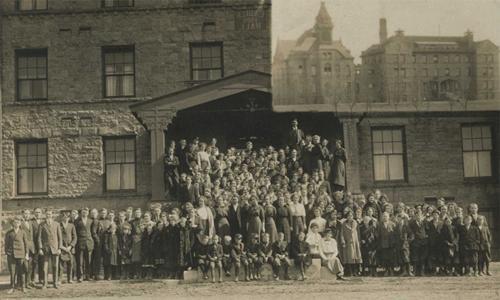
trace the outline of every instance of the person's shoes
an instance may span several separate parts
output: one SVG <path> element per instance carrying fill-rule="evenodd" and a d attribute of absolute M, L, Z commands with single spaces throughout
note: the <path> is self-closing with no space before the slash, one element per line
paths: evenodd
<path fill-rule="evenodd" d="M 7 293 L 7 294 L 11 294 L 14 293 L 14 289 L 12 288 L 8 290 Z"/>
<path fill-rule="evenodd" d="M 482 277 L 483 276 L 483 272 L 479 272 L 478 271 L 477 276 L 481 276 Z"/>
<path fill-rule="evenodd" d="M 59 286 L 57 285 L 52 286 L 55 288 L 53 289 L 59 289 Z"/>
<path fill-rule="evenodd" d="M 35 287 L 35 284 L 32 282 L 31 282 L 27 285 L 30 287 Z"/>
<path fill-rule="evenodd" d="M 486 274 L 488 276 L 492 276 L 492 273 L 489 271 L 487 271 Z"/>
<path fill-rule="evenodd" d="M 225 274 L 226 277 L 230 277 L 231 275 L 229 271 L 226 271 Z"/>
<path fill-rule="evenodd" d="M 284 278 L 284 280 L 291 280 L 291 279 L 287 274 Z"/>
<path fill-rule="evenodd" d="M 216 283 L 216 281 L 213 277 L 212 282 L 212 283 Z"/>
<path fill-rule="evenodd" d="M 68 280 L 67 284 L 68 283 L 69 284 L 73 284 L 74 283 L 73 280 Z"/>
<path fill-rule="evenodd" d="M 82 283 L 84 281 L 80 278 L 76 281 L 78 281 L 78 283 Z"/>
<path fill-rule="evenodd" d="M 240 281 L 238 280 L 240 279 L 236 276 L 234 280 L 236 282 Z"/>
<path fill-rule="evenodd" d="M 23 288 L 27 289 L 31 289 L 30 285 L 25 285 L 25 287 Z"/>
<path fill-rule="evenodd" d="M 22 293 L 26 293 L 26 288 L 24 287 L 21 288 Z"/>
<path fill-rule="evenodd" d="M 42 285 L 41 289 L 43 290 L 47 289 L 47 287 L 44 283 L 44 285 Z"/>
<path fill-rule="evenodd" d="M 222 283 L 223 281 L 223 279 L 221 278 L 219 278 L 218 283 Z"/>
<path fill-rule="evenodd" d="M 275 281 L 280 281 L 280 280 L 279 276 L 276 276 L 274 277 Z"/>
<path fill-rule="evenodd" d="M 306 280 L 309 278 L 305 275 L 303 275 L 303 279 Z"/>

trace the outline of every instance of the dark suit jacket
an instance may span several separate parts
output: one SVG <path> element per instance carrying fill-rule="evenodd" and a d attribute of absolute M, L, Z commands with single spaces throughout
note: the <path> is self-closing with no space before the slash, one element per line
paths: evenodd
<path fill-rule="evenodd" d="M 13 228 L 7 232 L 5 238 L 5 254 L 9 256 L 13 256 L 15 258 L 20 259 L 25 258 L 26 254 L 28 250 L 28 240 L 26 232 L 22 229 L 20 227 L 16 234 Z"/>
<path fill-rule="evenodd" d="M 28 221 L 27 224 L 23 221 L 21 225 L 21 229 L 25 231 L 28 243 L 27 246 L 28 251 L 32 254 L 36 253 L 35 245 L 36 235 L 32 221 Z"/>
<path fill-rule="evenodd" d="M 467 229 L 465 225 L 462 225 L 459 230 L 459 245 L 460 249 L 465 250 L 471 250 L 478 251 L 480 248 L 480 236 L 481 234 L 478 227 L 473 225 L 472 225 Z"/>
<path fill-rule="evenodd" d="M 411 220 L 409 224 L 410 231 L 410 235 L 412 240 L 412 245 L 417 246 L 422 246 L 427 244 L 427 235 L 426 230 L 425 223 L 426 222 L 422 221 L 419 223 L 416 222 L 416 220 Z"/>
<path fill-rule="evenodd" d="M 299 147 L 299 142 L 305 138 L 305 134 L 304 133 L 301 129 L 295 130 L 292 129 L 288 132 L 286 144 L 291 148 L 296 149 Z"/>
<path fill-rule="evenodd" d="M 189 188 L 188 188 L 186 184 L 182 184 L 180 188 L 180 192 L 181 200 L 182 203 L 190 202 L 195 205 L 197 204 L 198 199 L 200 195 L 199 187 L 198 184 L 194 184 L 192 183 Z"/>
<path fill-rule="evenodd" d="M 94 244 L 91 233 L 91 229 L 92 219 L 88 218 L 87 217 L 86 224 L 84 224 L 81 218 L 78 218 L 75 222 L 75 226 L 77 237 L 77 242 L 76 247 L 79 249 L 87 249 L 88 251 L 92 251 L 94 246 Z"/>
<path fill-rule="evenodd" d="M 227 216 L 231 232 L 233 236 L 237 233 L 242 233 L 241 230 L 241 205 L 238 205 L 236 211 L 231 203 L 228 208 L 228 216 Z"/>
<path fill-rule="evenodd" d="M 37 254 L 39 250 L 38 247 L 38 239 L 39 227 L 43 222 L 42 220 L 39 224 L 36 219 L 33 219 L 31 222 L 33 229 L 33 241 L 35 249 L 35 251 Z"/>
<path fill-rule="evenodd" d="M 61 222 L 61 226 L 60 224 L 62 234 L 63 246 L 66 247 L 71 246 L 73 249 L 76 245 L 77 241 L 77 235 L 75 226 L 71 223 L 68 223 L 65 228 Z M 72 250 L 73 255 L 74 254 L 74 250 Z"/>
<path fill-rule="evenodd" d="M 38 237 L 38 241 L 39 249 L 43 250 L 44 254 L 57 254 L 58 250 L 62 247 L 62 234 L 61 229 L 59 223 L 52 221 L 50 225 L 46 222 L 40 224 Z"/>

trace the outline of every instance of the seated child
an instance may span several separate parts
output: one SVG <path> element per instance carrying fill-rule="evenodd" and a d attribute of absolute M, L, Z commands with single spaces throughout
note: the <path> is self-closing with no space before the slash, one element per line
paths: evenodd
<path fill-rule="evenodd" d="M 249 269 L 250 277 L 251 280 L 255 280 L 260 279 L 260 269 L 262 265 L 261 262 L 258 257 L 259 253 L 260 244 L 259 243 L 259 234 L 255 233 L 252 237 L 248 246 L 247 247 L 247 257 Z"/>
<path fill-rule="evenodd" d="M 212 239 L 212 243 L 209 250 L 208 256 L 210 263 L 210 271 L 212 279 L 212 282 L 215 283 L 215 277 L 214 270 L 217 269 L 219 277 L 219 283 L 222 283 L 222 267 L 223 249 L 221 244 L 220 243 L 219 236 L 215 235 L 214 235 Z"/>
<path fill-rule="evenodd" d="M 273 253 L 274 259 L 273 263 L 274 271 L 274 276 L 275 280 L 280 280 L 279 275 L 281 266 L 284 270 L 284 279 L 289 280 L 290 278 L 288 274 L 288 270 L 291 264 L 289 259 L 288 246 L 288 242 L 284 240 L 284 232 L 280 232 L 278 235 L 278 240 L 274 242 L 273 247 Z"/>
<path fill-rule="evenodd" d="M 226 278 L 230 276 L 230 271 L 232 267 L 232 260 L 231 256 L 232 246 L 232 240 L 231 236 L 228 235 L 224 237 L 224 241 L 222 246 L 223 250 L 223 253 L 222 264 L 225 274 Z"/>
<path fill-rule="evenodd" d="M 231 254 L 235 267 L 235 282 L 239 281 L 239 273 L 241 265 L 243 265 L 245 274 L 245 279 L 246 281 L 250 281 L 249 275 L 248 272 L 248 262 L 246 256 L 245 250 L 244 249 L 244 245 L 242 241 L 242 236 L 241 234 L 237 234 L 236 233 L 234 242 L 232 247 Z"/>
<path fill-rule="evenodd" d="M 209 239 L 208 235 L 202 235 L 199 240 L 199 243 L 197 244 L 196 255 L 198 267 L 200 268 L 203 274 L 203 278 L 204 280 L 208 279 L 208 273 L 210 266 L 210 260 L 208 255 L 209 255 L 210 248 Z"/>

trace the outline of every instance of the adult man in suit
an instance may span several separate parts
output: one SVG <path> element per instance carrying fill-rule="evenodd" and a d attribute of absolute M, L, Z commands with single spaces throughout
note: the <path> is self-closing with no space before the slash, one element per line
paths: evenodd
<path fill-rule="evenodd" d="M 177 156 L 179 160 L 180 165 L 179 166 L 179 172 L 188 174 L 190 171 L 190 167 L 188 162 L 187 155 L 189 150 L 187 146 L 187 142 L 185 139 L 181 139 L 176 149 L 175 156 Z"/>
<path fill-rule="evenodd" d="M 17 276 L 18 284 L 25 293 L 25 287 L 23 283 L 23 268 L 24 260 L 29 258 L 28 249 L 28 241 L 26 232 L 20 228 L 22 220 L 22 217 L 16 217 L 12 224 L 13 228 L 6 233 L 5 240 L 5 253 L 7 257 L 8 268 L 10 273 L 10 284 L 11 288 L 8 292 L 9 294 L 14 292 L 15 286 L 15 281 Z"/>
<path fill-rule="evenodd" d="M 82 279 L 89 280 L 90 274 L 90 265 L 91 255 L 94 247 L 94 243 L 92 238 L 91 229 L 91 224 L 92 222 L 88 216 L 89 214 L 89 209 L 84 207 L 81 211 L 81 215 L 75 222 L 75 227 L 77 235 L 76 252 L 77 276 L 78 282 L 82 282 Z"/>
<path fill-rule="evenodd" d="M 60 262 L 60 267 L 59 278 L 61 281 L 62 274 L 65 268 L 67 273 L 67 283 L 73 283 L 72 278 L 74 258 L 75 252 L 75 248 L 77 241 L 77 237 L 76 230 L 74 224 L 70 223 L 70 212 L 68 211 L 66 212 L 62 212 L 62 221 L 60 225 L 62 234 L 62 244 Z"/>
<path fill-rule="evenodd" d="M 94 245 L 91 257 L 91 276 L 95 281 L 100 280 L 100 272 L 102 260 L 102 250 L 103 246 L 102 242 L 103 230 L 101 223 L 99 221 L 99 214 L 97 209 L 93 209 L 90 211 L 91 225 L 91 233 Z"/>
<path fill-rule="evenodd" d="M 30 288 L 35 285 L 31 281 L 33 261 L 36 253 L 35 245 L 34 240 L 35 242 L 36 235 L 33 224 L 31 218 L 31 214 L 29 209 L 23 209 L 23 216 L 21 224 L 21 229 L 25 231 L 28 243 L 27 246 L 28 257 L 25 262 L 26 270 L 25 275 L 25 279 L 24 283 L 26 288 Z"/>
<path fill-rule="evenodd" d="M 59 255 L 61 254 L 62 240 L 62 235 L 60 225 L 53 220 L 53 214 L 51 210 L 46 210 L 46 221 L 40 225 L 38 237 L 39 255 L 43 256 L 43 263 L 44 281 L 42 289 L 46 288 L 48 280 L 48 266 L 50 260 L 52 264 L 52 270 L 53 284 L 54 288 L 58 289 L 58 275 Z"/>
<path fill-rule="evenodd" d="M 43 283 L 44 280 L 43 275 L 43 257 L 39 256 L 38 242 L 37 244 L 38 239 L 39 225 L 43 222 L 42 213 L 42 208 L 34 208 L 34 217 L 31 222 L 33 229 L 33 239 L 35 246 L 35 253 L 33 256 L 31 276 L 31 282 L 35 283 L 35 274 L 38 278 L 38 282 Z"/>
<path fill-rule="evenodd" d="M 414 265 L 414 271 L 416 276 L 421 276 L 423 275 L 428 254 L 428 242 L 426 228 L 422 211 L 421 206 L 417 206 L 414 219 L 410 221 L 409 225 L 410 231 L 410 246 L 411 260 Z"/>
<path fill-rule="evenodd" d="M 298 120 L 294 119 L 291 124 L 291 129 L 288 133 L 287 138 L 287 144 L 290 149 L 292 149 L 299 150 L 301 141 L 305 138 L 304 132 L 300 129 L 298 127 Z"/>
<path fill-rule="evenodd" d="M 193 183 L 192 181 L 192 177 L 188 176 L 185 183 L 181 185 L 180 190 L 180 202 L 184 204 L 184 203 L 189 202 L 195 204 L 193 203 L 198 203 L 198 199 L 200 195 L 199 191 L 199 187 L 197 183 Z"/>
<path fill-rule="evenodd" d="M 232 237 L 234 238 L 236 234 L 242 233 L 241 230 L 242 223 L 241 222 L 241 209 L 239 204 L 239 200 L 238 196 L 234 195 L 232 198 L 231 203 L 229 206 L 228 215 L 228 220 L 231 232 Z"/>

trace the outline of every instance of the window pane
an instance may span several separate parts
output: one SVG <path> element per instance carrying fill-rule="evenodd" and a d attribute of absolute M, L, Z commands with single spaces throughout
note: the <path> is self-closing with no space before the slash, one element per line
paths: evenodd
<path fill-rule="evenodd" d="M 106 168 L 106 180 L 107 190 L 119 190 L 120 188 L 120 165 L 116 164 L 118 165 L 107 165 Z"/>
<path fill-rule="evenodd" d="M 28 145 L 26 144 L 19 144 L 18 147 L 18 155 L 22 156 L 26 156 L 28 152 Z"/>
<path fill-rule="evenodd" d="M 19 156 L 18 154 L 17 161 L 17 166 L 18 168 L 22 168 L 27 167 L 27 157 L 25 156 Z"/>
<path fill-rule="evenodd" d="M 404 168 L 403 159 L 402 155 L 391 155 L 387 158 L 389 158 L 389 179 L 392 180 L 404 180 Z"/>
<path fill-rule="evenodd" d="M 27 145 L 28 149 L 28 155 L 36 155 L 37 153 L 37 144 L 29 144 Z"/>
<path fill-rule="evenodd" d="M 135 150 L 135 139 L 129 138 L 131 139 L 126 139 L 125 142 L 125 150 Z"/>
<path fill-rule="evenodd" d="M 105 145 L 106 152 L 107 151 L 114 151 L 115 149 L 115 140 L 109 139 L 104 141 Z"/>
<path fill-rule="evenodd" d="M 393 143 L 393 152 L 396 153 L 402 154 L 403 152 L 403 147 L 402 142 L 397 142 Z"/>
<path fill-rule="evenodd" d="M 383 137 L 382 137 L 384 142 L 387 142 L 392 141 L 392 131 L 390 130 L 384 130 L 383 133 Z"/>
<path fill-rule="evenodd" d="M 463 139 L 463 150 L 466 151 L 471 151 L 472 149 L 472 140 L 470 139 Z"/>
<path fill-rule="evenodd" d="M 108 76 L 106 79 L 106 96 L 111 96 L 109 97 L 117 96 L 117 80 L 115 76 Z"/>
<path fill-rule="evenodd" d="M 40 155 L 44 155 L 46 154 L 47 144 L 43 143 L 41 143 L 37 145 L 37 154 Z"/>
<path fill-rule="evenodd" d="M 481 127 L 475 126 L 473 126 L 472 129 L 472 137 L 475 138 L 480 138 L 481 136 Z"/>
<path fill-rule="evenodd" d="M 491 138 L 483 138 L 482 141 L 483 150 L 492 150 L 492 142 Z"/>
<path fill-rule="evenodd" d="M 479 172 L 479 176 L 483 177 L 487 177 L 492 175 L 491 155 L 491 151 L 480 151 L 482 152 L 478 152 L 478 158 Z"/>
<path fill-rule="evenodd" d="M 393 141 L 402 141 L 402 134 L 401 130 L 393 130 L 392 133 L 392 137 Z"/>
<path fill-rule="evenodd" d="M 210 70 L 210 79 L 213 80 L 218 79 L 222 77 L 221 70 L 217 70 L 219 69 L 215 70 Z"/>
<path fill-rule="evenodd" d="M 18 86 L 19 92 L 19 99 L 30 99 L 32 98 L 31 85 L 31 81 L 29 80 L 21 80 L 23 81 L 19 81 L 19 88 Z"/>
<path fill-rule="evenodd" d="M 477 162 L 477 153 L 475 152 L 465 152 L 463 153 L 464 167 L 464 176 L 467 177 L 477 177 L 479 174 L 479 168 Z"/>
<path fill-rule="evenodd" d="M 122 95 L 125 96 L 135 95 L 134 94 L 134 76 L 123 76 L 122 78 L 123 82 L 122 83 L 123 87 L 123 91 Z"/>
<path fill-rule="evenodd" d="M 135 153 L 132 151 L 128 151 L 126 152 L 125 153 L 125 161 L 128 162 L 135 162 Z"/>
<path fill-rule="evenodd" d="M 33 86 L 32 84 L 33 90 L 33 95 L 32 95 L 34 99 L 43 99 L 47 98 L 47 91 L 46 80 L 33 80 Z"/>
<path fill-rule="evenodd" d="M 374 173 L 375 179 L 376 181 L 387 180 L 388 178 L 386 170 L 386 166 L 387 164 L 386 160 L 386 156 L 380 155 L 382 156 L 374 156 Z"/>
<path fill-rule="evenodd" d="M 39 167 L 46 167 L 46 157 L 44 156 L 37 156 L 37 162 L 36 166 Z"/>
<path fill-rule="evenodd" d="M 383 148 L 382 143 L 374 143 L 373 146 L 373 150 L 374 154 L 383 154 Z"/>
<path fill-rule="evenodd" d="M 31 191 L 30 186 L 31 181 L 30 177 L 31 171 L 30 169 L 19 169 L 18 172 L 18 183 L 17 181 L 18 188 L 18 192 L 21 193 L 30 193 Z"/>
<path fill-rule="evenodd" d="M 107 164 L 111 163 L 115 163 L 116 161 L 115 156 L 115 152 L 111 151 L 106 151 L 105 157 L 105 161 Z"/>
<path fill-rule="evenodd" d="M 125 160 L 125 153 L 121 151 L 117 151 L 119 152 L 115 152 L 116 160 L 115 162 L 118 163 L 124 162 Z"/>
<path fill-rule="evenodd" d="M 383 145 L 383 150 L 384 154 L 388 154 L 393 153 L 392 144 L 391 142 L 384 142 Z"/>
<path fill-rule="evenodd" d="M 47 180 L 47 169 L 45 168 L 41 168 L 39 169 L 33 169 L 33 192 L 36 193 L 41 193 L 46 192 Z"/>
<path fill-rule="evenodd" d="M 472 127 L 462 127 L 462 135 L 464 139 L 470 138 L 472 137 L 471 128 Z"/>
<path fill-rule="evenodd" d="M 122 165 L 122 184 L 121 189 L 135 189 L 135 164 L 124 164 L 126 165 Z"/>
<path fill-rule="evenodd" d="M 473 141 L 472 142 L 473 150 L 482 150 L 482 139 L 478 138 L 480 139 L 475 138 L 471 140 Z"/>
<path fill-rule="evenodd" d="M 491 128 L 487 126 L 485 126 L 481 128 L 482 134 L 483 139 L 485 137 L 491 137 Z"/>

